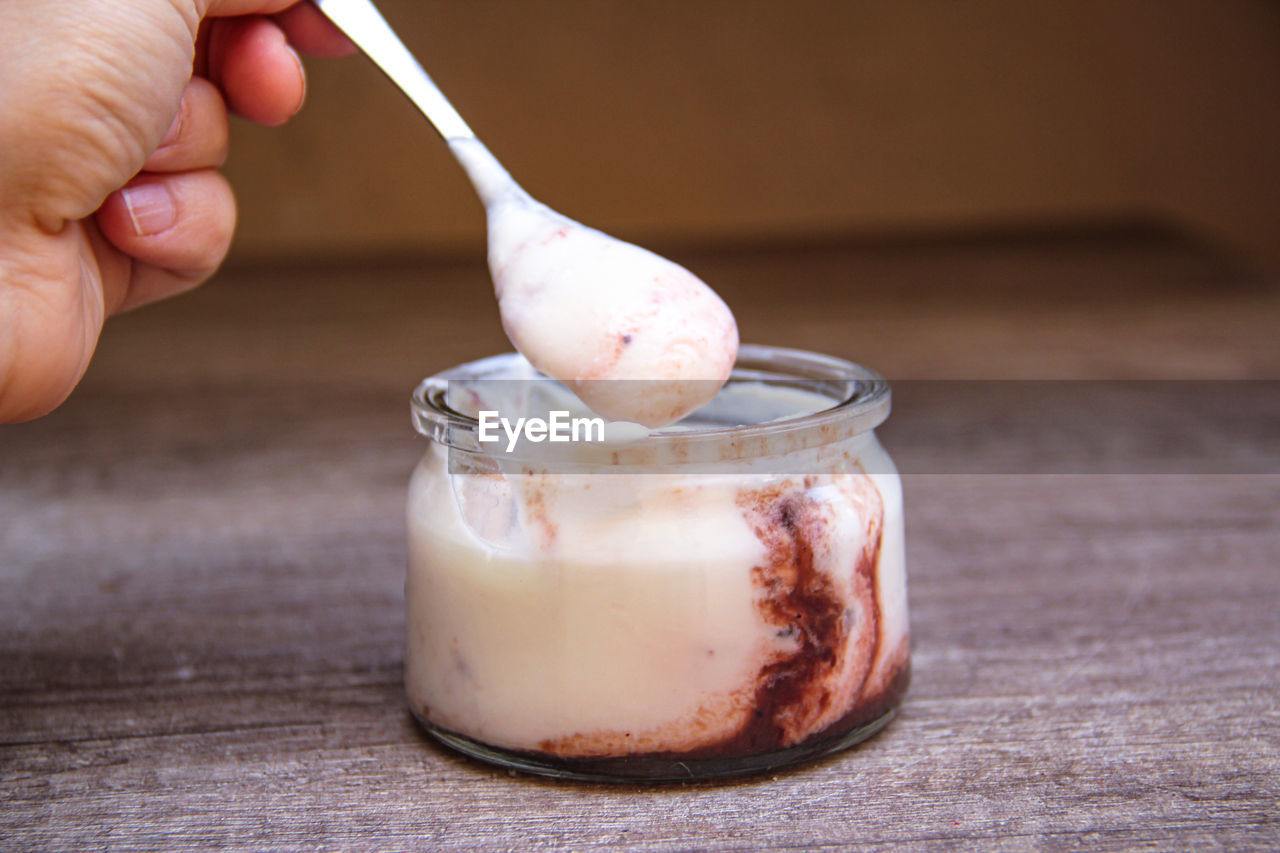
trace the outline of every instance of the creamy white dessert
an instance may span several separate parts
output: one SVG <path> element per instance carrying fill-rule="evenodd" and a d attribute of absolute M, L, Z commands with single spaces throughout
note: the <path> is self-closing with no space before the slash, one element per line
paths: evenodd
<path fill-rule="evenodd" d="M 838 735 L 878 719 L 896 704 L 906 686 L 908 645 L 901 487 L 897 473 L 873 433 L 831 431 L 831 438 L 815 445 L 781 431 L 755 458 L 727 435 L 724 464 L 673 473 L 570 473 L 523 462 L 499 461 L 496 470 L 473 473 L 451 468 L 448 447 L 434 442 L 413 475 L 408 506 L 409 536 L 407 689 L 413 711 L 431 726 L 489 745 L 559 758 L 606 758 L 636 756 L 732 757 L 764 753 Z M 792 410 L 799 392 L 778 388 Z M 643 462 L 644 442 L 630 448 Z M 821 397 L 810 410 L 831 405 Z"/>
<path fill-rule="evenodd" d="M 734 316 L 719 296 L 687 269 L 638 246 L 613 238 L 556 213 L 521 191 L 483 145 L 474 139 L 452 140 L 451 147 L 477 185 L 488 213 L 489 263 L 504 329 L 515 347 L 539 370 L 564 382 L 594 411 L 609 420 L 637 422 L 653 428 L 674 422 L 710 400 L 731 373 L 739 344 Z M 642 380 L 648 384 L 642 395 L 614 380 Z"/>

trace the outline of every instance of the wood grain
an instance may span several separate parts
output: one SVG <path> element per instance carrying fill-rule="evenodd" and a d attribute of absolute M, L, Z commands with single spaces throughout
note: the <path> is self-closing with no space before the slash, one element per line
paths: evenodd
<path fill-rule="evenodd" d="M 406 261 L 327 269 L 242 268 L 186 298 L 114 321 L 87 381 L 64 408 L 42 421 L 0 430 L 0 843 L 5 850 L 338 849 L 548 850 L 967 849 L 1259 849 L 1280 846 L 1280 619 L 1280 476 L 1273 474 L 910 474 L 906 480 L 914 681 L 900 718 L 857 750 L 795 770 L 734 783 L 617 787 L 546 782 L 489 768 L 433 746 L 410 720 L 401 696 L 404 483 L 422 445 L 407 426 L 407 391 L 422 374 L 503 347 L 479 265 Z M 1280 295 L 1208 252 L 1167 235 L 1131 233 L 798 248 L 682 257 L 720 287 L 739 311 L 746 339 L 825 349 L 909 378 L 1280 378 L 1273 328 Z M 945 431 L 904 426 L 885 435 L 899 456 L 925 452 L 946 463 Z M 911 424 L 945 422 L 947 405 L 926 403 L 909 412 Z M 1274 436 L 1273 408 L 1238 414 Z M 1135 420 L 1129 446 L 1142 450 L 1147 421 Z"/>

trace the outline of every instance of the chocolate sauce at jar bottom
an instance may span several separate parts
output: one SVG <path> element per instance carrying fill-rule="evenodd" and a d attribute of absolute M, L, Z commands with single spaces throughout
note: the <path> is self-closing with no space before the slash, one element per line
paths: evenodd
<path fill-rule="evenodd" d="M 868 701 L 860 703 L 825 729 L 784 748 L 802 750 L 807 747 L 823 745 L 838 740 L 851 731 L 874 721 L 899 705 L 906 692 L 910 678 L 910 664 L 904 661 L 881 693 Z M 772 727 L 749 725 L 736 735 L 715 745 L 681 752 L 650 753 L 629 757 L 666 759 L 673 760 L 730 758 L 766 754 L 784 749 L 778 738 L 767 733 Z M 764 719 L 757 710 L 758 719 Z M 605 762 L 618 759 L 601 759 Z"/>
<path fill-rule="evenodd" d="M 569 757 L 546 752 L 508 749 L 495 750 L 499 755 L 510 757 L 516 766 L 525 765 L 525 769 L 543 768 L 578 776 L 637 780 L 693 778 L 759 772 L 818 757 L 870 737 L 887 721 L 886 717 L 901 703 L 910 682 L 910 663 L 905 658 L 879 696 L 856 706 L 829 727 L 790 747 L 751 750 L 736 737 L 712 747 L 680 752 L 651 752 L 609 757 Z M 873 723 L 881 724 L 861 737 L 845 742 L 848 736 Z M 427 722 L 426 708 L 419 712 L 419 719 Z M 465 740 L 465 736 L 443 732 Z"/>

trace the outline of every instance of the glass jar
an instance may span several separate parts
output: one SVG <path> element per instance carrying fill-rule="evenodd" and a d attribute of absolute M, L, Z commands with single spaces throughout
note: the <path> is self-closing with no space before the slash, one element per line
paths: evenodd
<path fill-rule="evenodd" d="M 431 440 L 409 486 L 406 686 L 412 712 L 434 737 L 457 750 L 490 762 L 546 775 L 595 780 L 665 780 L 715 777 L 769 770 L 839 750 L 872 736 L 891 720 L 907 688 L 909 673 L 902 497 L 899 475 L 873 432 L 890 412 L 890 388 L 880 376 L 848 362 L 798 350 L 743 345 L 731 379 L 712 402 L 675 426 L 652 432 L 610 424 L 601 435 L 556 442 L 509 426 L 531 413 L 583 411 L 559 384 L 538 375 L 515 353 L 465 364 L 423 381 L 412 397 L 413 424 Z M 496 411 L 509 419 L 502 431 L 493 426 Z"/>

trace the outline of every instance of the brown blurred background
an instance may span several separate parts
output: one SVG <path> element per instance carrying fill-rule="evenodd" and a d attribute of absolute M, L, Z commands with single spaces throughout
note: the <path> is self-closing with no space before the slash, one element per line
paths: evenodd
<path fill-rule="evenodd" d="M 1266 0 L 1072 0 L 1065 2 L 918 0 L 548 0 L 380 0 L 383 11 L 479 134 L 532 194 L 570 216 L 641 243 L 711 245 L 1142 219 L 1172 224 L 1275 268 L 1280 262 L 1280 4 Z M 484 226 L 479 205 L 434 132 L 364 59 L 310 61 L 310 102 L 291 126 L 270 131 L 237 123 L 230 171 L 241 199 L 241 225 L 233 261 L 479 251 Z"/>

